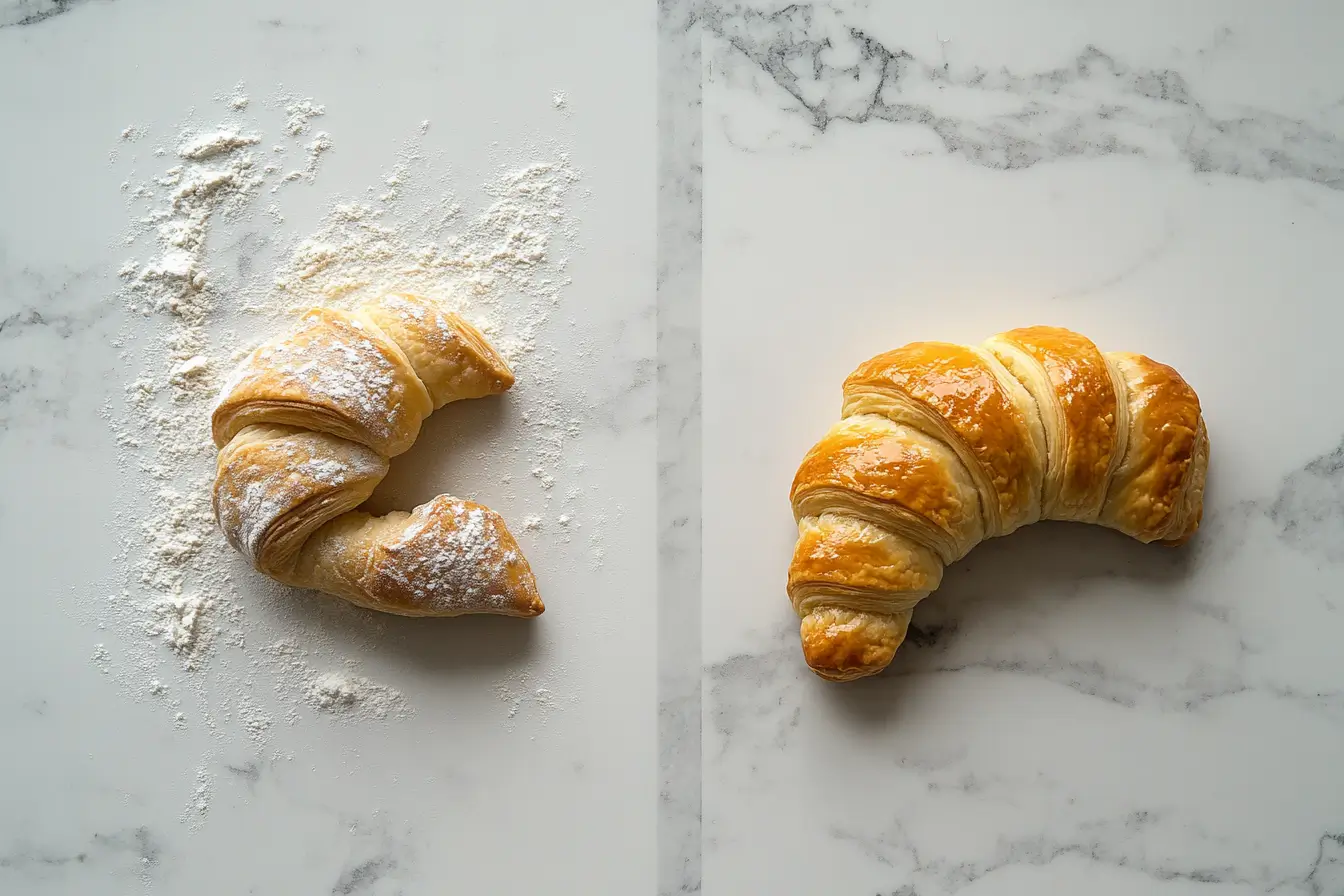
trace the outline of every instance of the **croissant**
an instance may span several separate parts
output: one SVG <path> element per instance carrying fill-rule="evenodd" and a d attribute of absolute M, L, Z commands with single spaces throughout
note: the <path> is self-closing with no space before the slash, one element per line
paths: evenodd
<path fill-rule="evenodd" d="M 842 418 L 804 457 L 792 485 L 791 501 L 799 532 L 788 576 L 788 593 L 798 617 L 806 663 L 823 679 L 849 680 L 881 672 L 904 640 L 914 606 L 939 586 L 944 568 L 987 538 L 1004 535 L 1040 519 L 1074 520 L 1112 527 L 1140 541 L 1179 545 L 1191 537 L 1200 523 L 1208 454 L 1207 434 L 1197 395 L 1175 370 L 1139 354 L 1103 353 L 1087 338 L 1062 328 L 1032 327 L 1001 333 L 977 347 L 931 342 L 910 344 L 863 362 L 844 382 Z"/>
<path fill-rule="evenodd" d="M 305 313 L 292 331 L 251 351 L 223 386 L 211 419 L 213 439 L 219 451 L 212 501 L 216 518 L 229 543 L 261 572 L 289 585 L 325 592 L 370 609 L 407 616 L 450 616 L 480 612 L 529 618 L 544 611 L 530 567 L 504 521 L 490 508 L 443 494 L 412 510 L 375 517 L 357 510 L 389 470 L 389 459 L 410 449 L 425 417 L 448 402 L 504 392 L 514 383 L 512 371 L 490 344 L 468 323 L 418 295 L 392 294 L 367 303 L 351 313 L 318 307 Z"/>

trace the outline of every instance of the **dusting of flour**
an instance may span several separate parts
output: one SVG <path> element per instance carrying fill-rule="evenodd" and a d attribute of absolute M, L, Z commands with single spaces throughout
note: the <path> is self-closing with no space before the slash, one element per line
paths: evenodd
<path fill-rule="evenodd" d="M 345 307 L 387 291 L 412 291 L 433 297 L 480 327 L 515 366 L 524 437 L 508 449 L 540 472 L 521 530 L 539 531 L 543 519 L 576 518 L 582 489 L 553 487 L 584 472 L 565 449 L 580 432 L 574 406 L 555 373 L 561 349 L 548 338 L 548 326 L 570 281 L 565 269 L 578 241 L 571 199 L 580 177 L 563 149 L 550 145 L 508 158 L 481 188 L 460 197 L 426 146 L 429 121 L 407 122 L 408 140 L 387 170 L 371 173 L 369 189 L 354 195 L 324 195 L 322 219 L 309 233 L 286 228 L 291 195 L 321 188 L 321 159 L 340 148 L 340 135 L 317 129 L 327 107 L 313 99 L 282 92 L 263 98 L 239 83 L 171 129 L 132 125 L 119 133 L 114 161 L 127 212 L 123 259 L 115 270 L 129 323 L 116 339 L 127 374 L 123 401 L 105 407 L 127 486 L 121 515 L 123 579 L 103 584 L 88 616 L 100 631 L 92 665 L 117 680 L 127 694 L 162 704 L 165 724 L 176 730 L 201 726 L 221 745 L 245 735 L 267 761 L 293 759 L 276 741 L 277 733 L 306 719 L 392 720 L 412 714 L 404 695 L 363 675 L 360 656 L 377 653 L 396 625 L 350 606 L 289 591 L 258 576 L 228 547 L 216 526 L 210 497 L 216 450 L 209 432 L 209 412 L 225 378 L 256 344 L 290 326 L 297 311 L 316 305 Z M 217 754 L 208 754 L 185 781 L 185 818 L 197 825 L 211 806 Z M 533 686 L 518 705 L 549 707 L 551 698 Z"/>
<path fill-rule="evenodd" d="M 364 677 L 336 672 L 312 673 L 304 685 L 304 695 L 311 705 L 326 712 L 340 712 L 370 719 L 385 719 L 391 716 L 403 716 L 410 713 L 403 694 L 396 690 L 373 682 Z"/>

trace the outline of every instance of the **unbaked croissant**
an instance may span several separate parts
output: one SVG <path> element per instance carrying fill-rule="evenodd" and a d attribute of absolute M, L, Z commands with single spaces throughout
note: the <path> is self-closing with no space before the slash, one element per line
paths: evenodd
<path fill-rule="evenodd" d="M 475 328 L 427 299 L 395 293 L 367 303 L 352 313 L 318 307 L 305 313 L 294 330 L 251 351 L 225 384 L 212 417 L 213 438 L 220 450 L 212 500 L 216 517 L 228 541 L 260 571 L 287 584 L 322 591 L 371 609 L 407 616 L 453 616 L 472 612 L 534 617 L 544 610 L 529 564 L 500 516 L 486 507 L 443 494 L 409 512 L 395 512 L 376 518 L 357 510 L 389 470 L 389 459 L 411 448 L 425 417 L 448 402 L 500 393 L 512 386 L 513 376 L 506 363 Z"/>
<path fill-rule="evenodd" d="M 1179 544 L 1192 537 L 1200 521 L 1209 445 L 1197 395 L 1176 371 L 1141 355 L 1100 352 L 1088 338 L 1061 328 L 1033 327 L 1001 333 L 977 347 L 940 343 L 914 343 L 873 358 L 859 366 L 844 382 L 842 420 L 808 452 L 796 475 L 790 495 L 799 533 L 789 572 L 788 593 L 801 621 L 801 640 L 807 664 L 824 679 L 847 680 L 874 674 L 885 668 L 904 639 L 914 606 L 939 586 L 944 566 L 961 558 L 983 539 L 1003 535 L 1043 518 L 1104 524 L 1144 542 Z"/>

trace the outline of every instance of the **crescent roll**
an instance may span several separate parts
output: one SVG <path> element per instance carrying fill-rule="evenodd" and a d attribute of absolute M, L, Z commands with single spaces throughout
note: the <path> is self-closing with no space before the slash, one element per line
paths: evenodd
<path fill-rule="evenodd" d="M 1197 395 L 1177 372 L 1142 355 L 1100 352 L 1088 338 L 1059 327 L 1030 327 L 1002 333 L 975 347 L 931 342 L 911 344 L 863 362 L 844 382 L 842 418 L 806 455 L 793 481 L 791 500 L 799 534 L 788 575 L 788 593 L 799 618 L 804 657 L 816 674 L 835 681 L 873 675 L 887 666 L 904 640 L 914 606 L 939 586 L 944 566 L 964 556 L 979 542 L 1042 519 L 1073 520 L 1107 525 L 1143 542 L 1184 543 L 1200 525 L 1209 443 Z"/>
<path fill-rule="evenodd" d="M 358 510 L 388 472 L 390 459 L 411 447 L 425 418 L 435 409 L 455 400 L 482 397 L 506 391 L 515 381 L 508 365 L 473 326 L 425 298 L 393 293 L 348 312 L 318 307 L 304 314 L 292 331 L 251 351 L 225 383 L 212 417 L 212 434 L 219 451 L 213 501 L 216 518 L 229 543 L 263 573 L 290 585 L 322 591 L 367 608 L 407 616 L 453 616 L 477 612 L 530 618 L 545 610 L 529 565 L 501 517 L 484 506 L 442 495 L 412 510 L 373 517 Z"/>

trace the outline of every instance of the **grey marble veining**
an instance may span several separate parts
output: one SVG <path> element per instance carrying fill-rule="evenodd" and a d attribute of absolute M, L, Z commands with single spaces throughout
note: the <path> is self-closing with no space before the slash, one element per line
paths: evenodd
<path fill-rule="evenodd" d="M 1330 451 L 1313 458 L 1285 477 L 1281 486 L 1268 504 L 1255 505 L 1255 509 L 1261 509 L 1277 528 L 1279 538 L 1294 549 L 1332 564 L 1344 562 L 1344 434 L 1339 443 Z"/>
<path fill-rule="evenodd" d="M 932 134 L 943 151 L 989 169 L 1019 169 L 1058 159 L 1103 157 L 1114 154 L 1180 159 L 1193 171 L 1264 180 L 1280 178 L 1301 179 L 1333 189 L 1344 189 L 1343 148 L 1337 130 L 1254 106 L 1225 115 L 1211 113 L 1179 70 L 1135 65 L 1095 44 L 1084 45 L 1065 63 L 1041 71 L 983 67 L 971 61 L 951 61 L 944 46 L 939 57 L 922 56 L 865 29 L 861 12 L 844 3 L 807 3 L 768 12 L 736 5 L 706 6 L 705 26 L 793 101 L 790 108 L 820 134 L 839 122 L 909 125 Z M 1334 98 L 1336 110 L 1344 103 L 1344 95 Z"/>
<path fill-rule="evenodd" d="M 0 428 L 0 438 L 29 439 L 33 436 L 19 424 L 31 414 L 43 414 L 53 422 L 54 436 L 63 442 L 76 437 L 81 427 L 70 417 L 94 411 L 113 362 L 106 361 L 98 368 L 80 369 L 78 359 L 87 358 L 91 343 L 105 342 L 114 333 L 112 310 L 98 300 L 103 281 L 96 271 L 60 265 L 43 269 L 12 262 L 0 244 L 0 291 L 6 302 L 0 309 Z M 90 388 L 81 388 L 86 379 Z"/>
<path fill-rule="evenodd" d="M 658 319 L 659 695 L 660 798 L 658 829 L 659 866 L 657 892 L 661 895 L 700 892 L 701 717 L 700 650 L 701 601 L 700 546 L 701 535 L 700 474 L 701 427 L 700 300 L 703 170 L 701 148 L 700 24 L 697 5 L 691 0 L 663 0 L 659 4 L 659 112 Z"/>
<path fill-rule="evenodd" d="M 29 26 L 38 24 L 72 10 L 92 0 L 5 0 L 0 6 L 0 28 L 14 26 Z M 99 0 L 99 2 L 112 2 L 112 0 Z"/>

